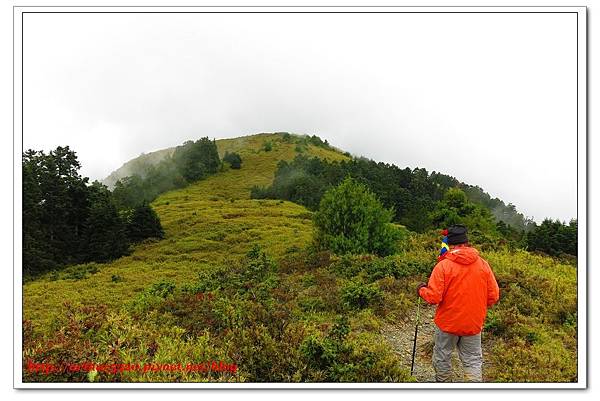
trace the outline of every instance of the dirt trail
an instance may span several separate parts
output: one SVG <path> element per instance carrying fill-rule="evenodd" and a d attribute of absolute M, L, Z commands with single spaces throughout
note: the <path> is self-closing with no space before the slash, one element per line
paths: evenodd
<path fill-rule="evenodd" d="M 435 306 L 431 306 L 426 304 L 421 304 L 420 309 L 420 321 L 417 339 L 417 348 L 413 375 L 418 382 L 435 382 L 435 373 L 431 361 L 434 342 L 434 335 L 435 325 L 433 321 L 433 317 L 435 312 Z M 382 333 L 394 351 L 399 355 L 404 366 L 409 370 L 411 366 L 413 343 L 416 318 L 416 307 L 409 313 L 409 318 L 394 325 L 386 325 L 382 327 Z M 490 380 L 486 375 L 486 371 L 490 369 L 489 358 L 489 353 L 492 346 L 491 342 L 487 340 L 484 332 L 482 339 L 483 355 L 484 362 L 483 365 L 483 377 L 484 381 Z M 452 357 L 453 377 L 452 382 L 463 382 L 463 372 L 461 363 L 455 350 Z"/>

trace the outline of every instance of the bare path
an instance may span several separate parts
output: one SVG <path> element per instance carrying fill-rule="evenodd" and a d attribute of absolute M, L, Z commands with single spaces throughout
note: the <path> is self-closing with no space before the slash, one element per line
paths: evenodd
<path fill-rule="evenodd" d="M 432 319 L 435 313 L 435 306 L 421 304 L 420 309 L 420 321 L 417 339 L 417 348 L 413 375 L 418 382 L 435 382 L 435 373 L 431 362 L 434 339 L 435 324 Z M 416 307 L 414 307 L 407 320 L 399 322 L 396 324 L 387 324 L 382 327 L 382 333 L 392 348 L 400 357 L 403 365 L 409 370 L 411 366 L 414 333 L 416 318 Z M 482 342 L 484 359 L 483 372 L 484 381 L 488 381 L 491 379 L 486 376 L 486 372 L 489 368 L 489 354 L 492 345 L 489 340 L 488 342 L 484 334 Z M 459 382 L 463 381 L 463 372 L 461 363 L 455 350 L 452 357 L 453 375 L 453 382 Z"/>

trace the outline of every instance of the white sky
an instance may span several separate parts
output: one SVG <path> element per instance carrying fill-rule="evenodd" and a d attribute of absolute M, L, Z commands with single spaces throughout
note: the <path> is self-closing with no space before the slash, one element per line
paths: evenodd
<path fill-rule="evenodd" d="M 221 138 L 276 131 L 317 134 L 339 148 L 380 161 L 444 172 L 517 206 L 519 210 L 539 221 L 548 216 L 567 221 L 576 215 L 576 14 L 26 14 L 24 20 L 24 148 L 49 150 L 63 144 L 76 150 L 83 165 L 82 174 L 99 180 L 134 156 L 205 136 Z"/>

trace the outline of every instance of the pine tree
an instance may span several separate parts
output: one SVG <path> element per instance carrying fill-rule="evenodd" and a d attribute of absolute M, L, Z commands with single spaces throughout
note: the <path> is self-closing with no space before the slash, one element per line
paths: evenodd
<path fill-rule="evenodd" d="M 372 253 L 380 255 L 388 255 L 394 253 L 396 249 L 396 242 L 399 238 L 399 231 L 390 224 L 393 214 L 393 210 L 385 208 L 367 187 L 348 177 L 338 186 L 327 191 L 324 195 L 314 219 L 317 230 L 317 244 L 339 254 L 355 253 L 353 254 Z"/>
<path fill-rule="evenodd" d="M 107 262 L 127 254 L 128 250 L 128 242 L 125 229 L 126 227 L 123 221 L 120 217 L 114 204 L 109 200 L 94 203 L 91 208 L 89 217 L 86 222 L 84 250 L 85 248 L 85 261 Z"/>
<path fill-rule="evenodd" d="M 58 147 L 47 155 L 42 151 L 27 150 L 23 155 L 23 254 L 23 269 L 26 274 L 37 274 L 65 264 L 78 263 L 81 259 L 80 248 L 83 226 L 89 212 L 90 205 L 87 196 L 87 185 L 88 179 L 79 175 L 80 164 L 75 153 L 67 147 Z"/>
<path fill-rule="evenodd" d="M 215 141 L 211 141 L 207 136 L 194 142 L 190 141 L 185 142 L 183 146 L 178 146 L 173 155 L 173 160 L 180 174 L 189 182 L 193 182 L 202 179 L 207 175 L 216 173 L 219 170 L 221 163 Z"/>
<path fill-rule="evenodd" d="M 136 243 L 148 238 L 164 238 L 164 232 L 157 214 L 148 204 L 143 204 L 133 209 L 127 228 L 127 236 L 131 242 Z"/>

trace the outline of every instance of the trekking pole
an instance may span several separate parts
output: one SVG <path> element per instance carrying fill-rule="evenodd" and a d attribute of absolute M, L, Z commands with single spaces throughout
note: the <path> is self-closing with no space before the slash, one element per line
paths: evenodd
<path fill-rule="evenodd" d="M 416 321 L 414 338 L 413 345 L 412 357 L 411 368 L 411 376 L 413 375 L 415 358 L 416 352 L 417 338 L 418 328 L 420 317 L 420 310 L 421 298 L 422 297 L 418 296 L 417 306 Z"/>

